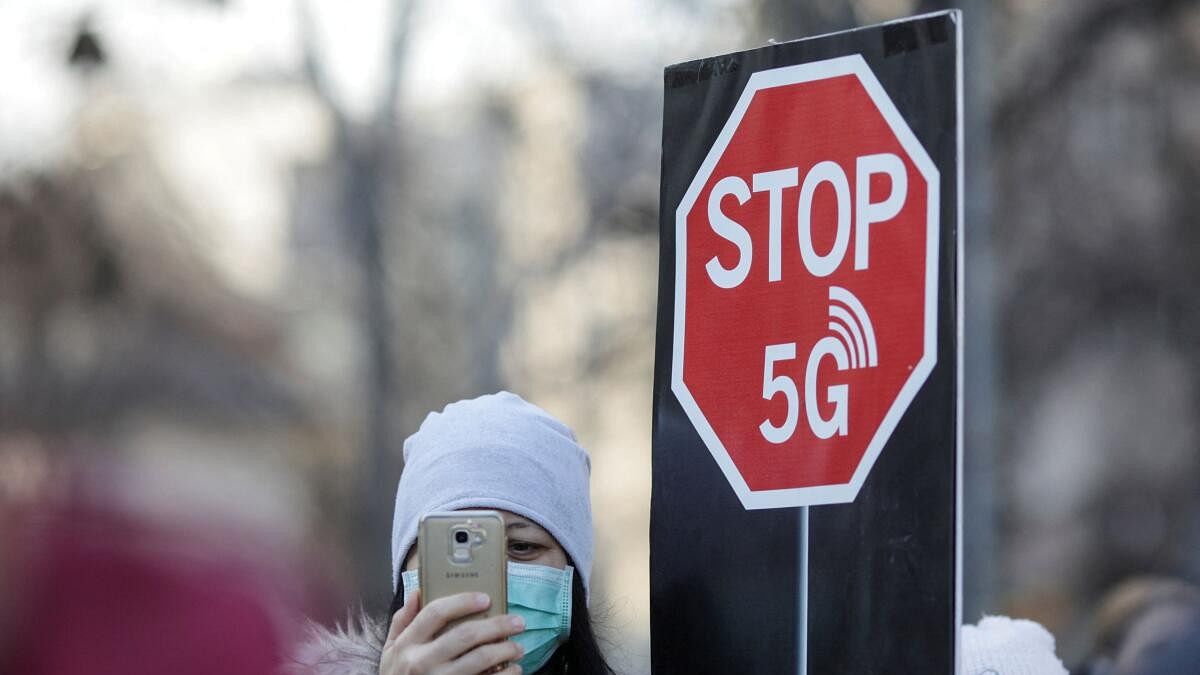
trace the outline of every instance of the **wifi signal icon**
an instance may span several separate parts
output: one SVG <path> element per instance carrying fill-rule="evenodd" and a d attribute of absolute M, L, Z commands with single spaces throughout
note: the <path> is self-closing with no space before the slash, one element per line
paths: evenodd
<path fill-rule="evenodd" d="M 846 436 L 849 432 L 850 389 L 848 384 L 833 384 L 824 388 L 824 397 L 820 396 L 818 377 L 819 366 L 825 357 L 832 357 L 839 371 L 874 367 L 878 365 L 878 349 L 874 328 L 866 309 L 855 295 L 845 288 L 831 285 L 829 292 L 829 329 L 834 333 L 818 340 L 809 355 L 805 372 L 804 389 L 805 410 L 809 426 L 815 436 L 827 440 L 835 435 Z M 822 415 L 818 401 L 823 398 L 833 409 L 833 414 L 827 418 Z"/>
<path fill-rule="evenodd" d="M 829 329 L 838 335 L 847 355 L 849 368 L 854 369 L 878 366 L 878 351 L 875 333 L 871 320 L 865 308 L 857 297 L 847 289 L 832 285 L 829 290 Z M 841 371 L 847 368 L 839 367 Z"/>

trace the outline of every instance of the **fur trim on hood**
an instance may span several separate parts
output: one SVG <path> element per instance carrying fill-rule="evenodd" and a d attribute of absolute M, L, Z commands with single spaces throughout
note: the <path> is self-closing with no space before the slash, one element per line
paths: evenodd
<path fill-rule="evenodd" d="M 283 668 L 284 675 L 378 675 L 382 646 L 386 633 L 386 627 L 379 621 L 361 612 L 357 619 L 349 617 L 345 627 L 337 626 L 332 630 L 315 623 L 310 623 L 305 640 L 298 646 L 289 662 Z"/>

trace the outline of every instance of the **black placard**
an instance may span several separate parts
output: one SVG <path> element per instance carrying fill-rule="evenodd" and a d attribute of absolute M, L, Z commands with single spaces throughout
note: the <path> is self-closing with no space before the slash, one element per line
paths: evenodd
<path fill-rule="evenodd" d="M 660 214 L 661 248 L 654 394 L 653 483 L 651 522 L 651 637 L 654 674 L 712 673 L 880 675 L 953 675 L 956 671 L 960 561 L 959 533 L 960 397 L 961 49 L 961 13 L 951 11 L 671 66 L 666 69 Z M 675 311 L 676 209 L 754 72 L 860 54 L 940 173 L 936 365 L 897 425 L 852 503 L 795 508 L 745 509 L 671 389 Z"/>

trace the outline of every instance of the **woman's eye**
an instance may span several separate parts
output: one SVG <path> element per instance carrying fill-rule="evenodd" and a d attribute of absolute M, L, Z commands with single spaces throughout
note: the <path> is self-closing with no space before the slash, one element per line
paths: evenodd
<path fill-rule="evenodd" d="M 530 555 L 536 553 L 542 546 L 530 542 L 512 541 L 509 544 L 509 552 L 515 555 Z"/>

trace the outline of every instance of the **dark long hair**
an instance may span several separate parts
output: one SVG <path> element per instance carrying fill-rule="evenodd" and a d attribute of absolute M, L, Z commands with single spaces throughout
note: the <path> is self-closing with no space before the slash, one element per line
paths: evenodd
<path fill-rule="evenodd" d="M 593 626 L 593 622 L 587 603 L 587 598 L 580 576 L 577 572 L 573 575 L 572 596 L 572 612 L 570 633 L 566 642 L 560 646 L 544 667 L 538 671 L 535 675 L 616 675 L 602 654 Z M 400 583 L 395 593 L 384 626 L 390 625 L 390 619 L 404 604 L 403 584 Z"/>

